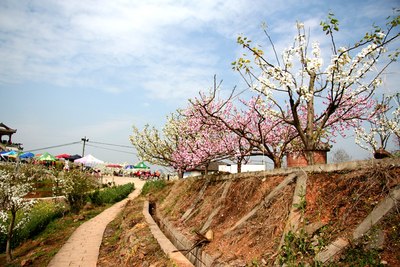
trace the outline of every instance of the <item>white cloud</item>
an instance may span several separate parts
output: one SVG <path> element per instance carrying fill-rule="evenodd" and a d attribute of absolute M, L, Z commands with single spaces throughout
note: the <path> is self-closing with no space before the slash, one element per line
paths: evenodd
<path fill-rule="evenodd" d="M 213 74 L 224 81 L 223 86 L 232 87 L 241 78 L 231 70 L 229 64 L 244 51 L 235 42 L 238 33 L 242 33 L 253 39 L 254 43 L 262 44 L 267 51 L 267 56 L 274 57 L 272 50 L 260 28 L 261 21 L 267 22 L 278 53 L 290 45 L 296 32 L 295 25 L 296 20 L 304 20 L 306 27 L 311 27 L 311 39 L 319 41 L 323 51 L 330 51 L 329 38 L 320 31 L 319 23 L 331 9 L 341 22 L 337 40 L 343 46 L 362 35 L 373 22 L 378 22 L 391 13 L 389 6 L 398 4 L 395 0 L 380 2 L 372 1 L 322 2 L 318 0 L 303 1 L 257 0 L 253 1 L 231 0 L 204 0 L 200 1 L 182 0 L 149 0 L 143 1 L 121 0 L 71 0 L 65 1 L 43 0 L 20 1 L 2 0 L 0 4 L 0 91 L 18 98 L 21 104 L 28 103 L 32 106 L 50 103 L 60 107 L 63 100 L 52 88 L 65 89 L 65 95 L 75 96 L 77 92 L 83 91 L 83 95 L 90 98 L 91 103 L 100 103 L 91 107 L 106 115 L 102 118 L 86 118 L 72 114 L 55 114 L 42 118 L 34 112 L 21 115 L 19 120 L 10 112 L 4 114 L 6 119 L 14 122 L 19 130 L 17 138 L 31 148 L 69 142 L 86 135 L 92 139 L 100 141 L 113 140 L 127 140 L 131 125 L 160 124 L 165 115 L 158 113 L 171 111 L 187 104 L 186 99 L 197 96 L 198 91 L 208 89 L 212 84 Z M 9 88 L 18 87 L 29 89 L 32 83 L 39 96 L 34 103 L 23 95 L 14 96 Z M 387 88 L 394 90 L 396 83 L 388 75 Z M 83 104 L 74 106 L 81 115 L 88 107 Z M 134 112 L 136 117 L 116 114 Z M 105 110 L 109 103 L 115 110 Z M 132 101 L 125 101 L 121 108 L 117 104 L 127 99 Z M 397 76 L 398 68 L 392 76 Z M 357 6 L 357 12 L 352 11 Z"/>
<path fill-rule="evenodd" d="M 192 31 L 202 30 L 203 23 L 222 19 L 221 10 L 210 12 L 217 4 L 211 1 L 201 7 L 199 11 L 188 3 L 181 4 L 170 1 L 156 1 L 143 3 L 122 1 L 62 1 L 55 5 L 44 2 L 32 2 L 31 7 L 12 5 L 2 7 L 4 15 L 0 21 L 0 29 L 8 34 L 3 38 L 7 41 L 1 45 L 1 53 L 4 64 L 0 68 L 2 82 L 29 81 L 50 81 L 58 85 L 70 86 L 86 84 L 90 84 L 92 79 L 93 88 L 104 88 L 111 93 L 116 93 L 112 86 L 96 84 L 99 79 L 92 77 L 92 72 L 106 78 L 114 69 L 123 68 L 115 78 L 130 76 L 130 69 L 139 72 L 164 66 L 164 72 L 175 71 L 169 66 L 180 66 L 184 65 L 197 66 L 214 65 L 212 39 L 208 39 L 209 43 L 204 43 L 199 39 L 199 43 L 191 43 L 189 38 L 198 39 L 195 35 L 186 37 Z M 189 67 L 192 73 L 197 67 Z M 171 72 L 166 76 L 174 76 Z M 210 13 L 215 13 L 207 19 Z"/>
<path fill-rule="evenodd" d="M 103 89 L 103 91 L 113 94 L 119 94 L 123 92 L 124 90 L 120 88 L 116 87 L 107 87 Z"/>
<path fill-rule="evenodd" d="M 72 86 L 103 90 L 113 94 L 122 92 L 123 88 L 135 86 L 138 90 L 147 90 L 150 96 L 161 98 L 175 98 L 186 97 L 209 82 L 211 75 L 221 72 L 219 63 L 223 55 L 219 47 L 226 38 L 233 42 L 237 34 L 241 32 L 247 35 L 253 34 L 265 44 L 259 26 L 263 20 L 270 24 L 278 53 L 290 43 L 295 32 L 293 19 L 281 16 L 290 6 L 294 9 L 300 9 L 305 4 L 294 1 L 255 1 L 251 3 L 239 0 L 223 1 L 176 1 L 172 0 L 146 1 L 81 1 L 36 1 L 26 2 L 6 1 L 0 4 L 0 55 L 2 62 L 0 69 L 0 83 L 13 83 L 26 81 L 46 82 L 67 87 Z M 305 24 L 313 29 L 318 27 L 319 22 L 325 11 L 310 14 L 303 12 L 295 16 L 303 15 Z M 362 10 L 372 10 L 370 6 L 365 5 Z M 316 6 L 319 1 L 314 1 L 309 6 Z M 313 35 L 318 39 L 323 36 L 319 35 Z"/>

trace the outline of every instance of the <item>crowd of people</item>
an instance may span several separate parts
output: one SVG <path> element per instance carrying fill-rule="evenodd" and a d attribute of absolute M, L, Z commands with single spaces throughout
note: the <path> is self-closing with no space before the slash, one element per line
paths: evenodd
<path fill-rule="evenodd" d="M 144 180 L 159 179 L 161 175 L 162 174 L 158 171 L 152 172 L 149 170 L 141 170 L 131 171 L 127 173 L 125 173 L 122 169 L 118 171 L 114 171 L 113 174 L 115 176 L 121 176 L 136 177 L 141 179 Z"/>

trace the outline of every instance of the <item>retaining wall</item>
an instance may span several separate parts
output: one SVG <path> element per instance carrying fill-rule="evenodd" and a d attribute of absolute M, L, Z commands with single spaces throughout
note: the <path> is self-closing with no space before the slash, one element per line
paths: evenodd
<path fill-rule="evenodd" d="M 163 233 L 159 228 L 158 226 L 152 217 L 149 211 L 149 202 L 145 201 L 143 209 L 143 214 L 148 224 L 153 236 L 157 239 L 157 241 L 164 252 L 177 266 L 186 267 L 194 266 L 191 263 L 181 252 L 177 251 L 177 249 L 174 245 Z"/>
<path fill-rule="evenodd" d="M 300 167 L 283 168 L 267 170 L 266 171 L 248 172 L 233 174 L 213 174 L 191 177 L 187 179 L 199 179 L 208 178 L 216 180 L 227 180 L 240 179 L 252 177 L 256 176 L 260 177 L 264 177 L 276 175 L 286 175 L 297 172 L 315 173 L 328 172 L 347 171 L 376 166 L 400 166 L 400 158 L 388 158 L 384 159 L 374 159 L 359 161 L 353 161 L 341 163 L 333 164 L 323 164 Z"/>
<path fill-rule="evenodd" d="M 194 242 L 190 240 L 177 230 L 167 219 L 160 216 L 155 209 L 155 214 L 153 215 L 156 219 L 161 230 L 174 245 L 178 250 L 184 250 L 183 254 L 194 266 L 198 267 L 219 266 L 218 264 L 214 263 L 215 259 L 203 251 L 201 247 L 196 247 L 191 250 L 186 252 L 186 250 L 190 249 L 194 246 Z"/>

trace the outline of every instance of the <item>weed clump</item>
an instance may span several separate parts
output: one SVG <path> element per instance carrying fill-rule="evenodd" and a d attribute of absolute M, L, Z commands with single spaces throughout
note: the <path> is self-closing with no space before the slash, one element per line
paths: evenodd
<path fill-rule="evenodd" d="M 141 195 L 144 196 L 150 193 L 154 193 L 159 191 L 163 189 L 166 185 L 166 182 L 163 180 L 156 180 L 152 181 L 146 181 L 142 189 Z"/>

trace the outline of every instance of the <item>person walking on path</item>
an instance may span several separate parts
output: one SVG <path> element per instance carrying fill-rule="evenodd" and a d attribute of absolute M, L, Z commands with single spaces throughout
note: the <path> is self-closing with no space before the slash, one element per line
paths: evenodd
<path fill-rule="evenodd" d="M 138 179 L 134 179 L 135 189 L 127 198 L 115 204 L 98 215 L 77 228 L 68 240 L 50 262 L 48 267 L 62 267 L 67 266 L 96 267 L 98 258 L 100 246 L 101 246 L 103 235 L 107 225 L 122 211 L 129 199 L 133 199 L 139 195 L 145 182 Z"/>

